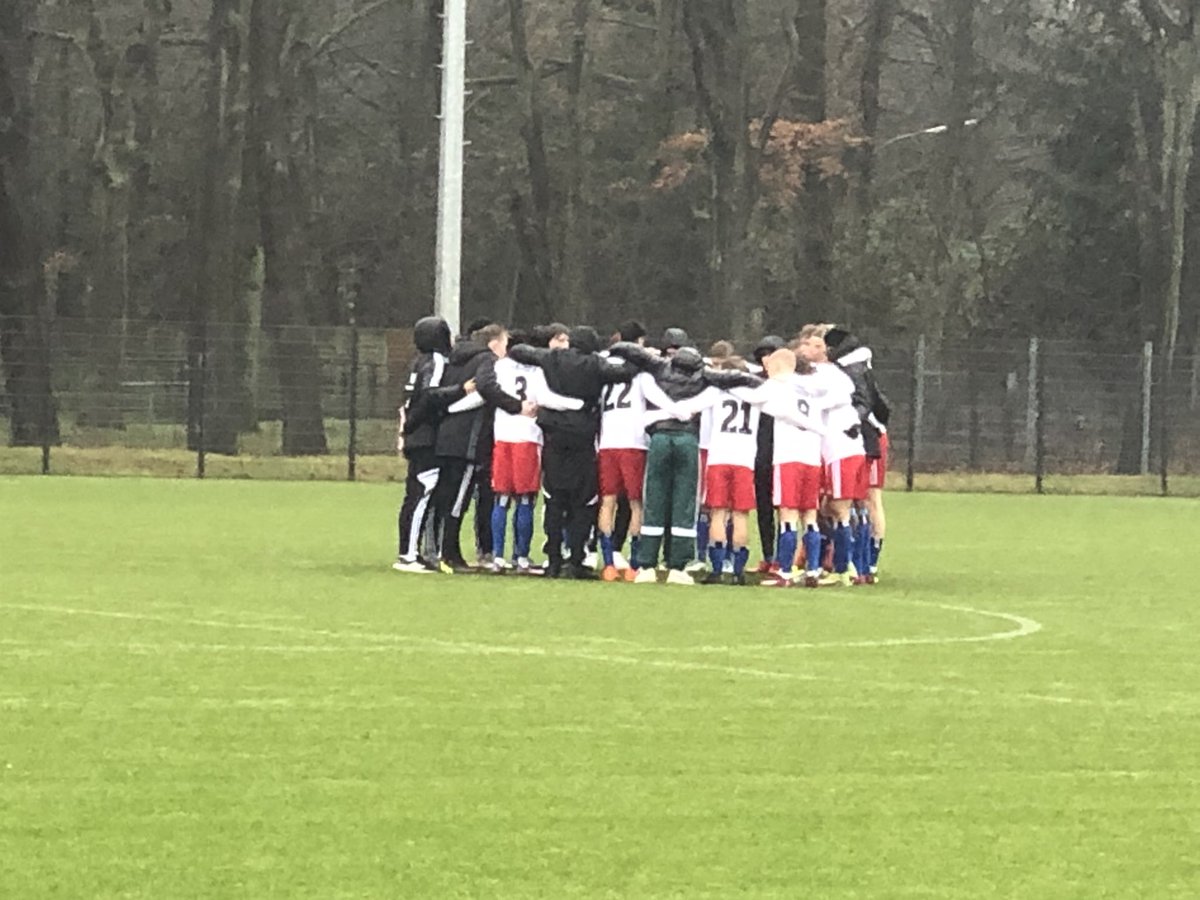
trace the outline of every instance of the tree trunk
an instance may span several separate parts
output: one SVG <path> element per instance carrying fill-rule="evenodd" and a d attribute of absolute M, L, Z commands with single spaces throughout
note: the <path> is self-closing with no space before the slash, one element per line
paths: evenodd
<path fill-rule="evenodd" d="M 750 320 L 744 294 L 747 260 L 747 232 L 753 204 L 754 172 L 751 163 L 748 110 L 748 84 L 745 71 L 746 30 L 744 0 L 697 0 L 683 5 L 683 26 L 691 48 L 693 72 L 698 99 L 709 133 L 708 151 L 713 172 L 711 269 L 712 273 L 711 307 L 716 315 L 712 328 L 740 342 L 749 337 Z"/>
<path fill-rule="evenodd" d="M 532 207 L 529 226 L 534 259 L 537 269 L 533 282 L 542 293 L 536 300 L 548 317 L 555 313 L 555 270 L 551 246 L 553 190 L 545 143 L 540 80 L 529 55 L 524 0 L 508 0 L 512 49 L 521 98 L 522 125 L 521 130 L 526 152 Z"/>
<path fill-rule="evenodd" d="M 17 446 L 39 445 L 44 435 L 54 442 L 58 441 L 58 425 L 51 384 L 49 345 L 49 310 L 43 305 L 34 200 L 34 182 L 30 169 L 30 137 L 33 115 L 31 39 L 34 11 L 33 0 L 6 0 L 0 7 L 0 356 L 3 360 L 6 391 L 10 401 L 9 420 L 10 444 Z"/>
<path fill-rule="evenodd" d="M 564 212 L 563 242 L 559 265 L 562 276 L 562 294 L 565 301 L 563 316 L 570 322 L 587 322 L 591 320 L 591 304 L 585 276 L 587 217 L 584 193 L 586 147 L 584 118 L 585 70 L 587 55 L 587 30 L 591 0 L 574 0 L 573 13 L 574 30 L 571 61 L 567 78 L 569 137 L 566 157 L 567 183 Z"/>
<path fill-rule="evenodd" d="M 190 293 L 187 349 L 189 378 L 188 399 L 188 439 L 191 450 L 198 447 L 202 419 L 206 450 L 236 455 L 238 431 L 250 402 L 245 377 L 247 366 L 244 329 L 222 336 L 216 324 L 245 325 L 246 315 L 240 289 L 240 274 L 244 267 L 238 243 L 247 106 L 246 62 L 248 0 L 212 0 L 207 41 L 206 95 L 203 115 L 205 148 L 196 209 L 190 224 L 189 237 L 195 263 L 194 285 Z"/>
<path fill-rule="evenodd" d="M 308 61 L 303 17 L 283 0 L 253 0 L 251 27 L 252 137 L 248 150 L 254 155 L 260 234 L 264 261 L 263 324 L 272 344 L 278 374 L 283 420 L 282 452 L 286 455 L 320 455 L 328 451 L 321 405 L 320 359 L 308 325 L 306 302 L 310 281 L 305 265 L 312 255 L 309 238 L 313 176 L 310 119 L 312 97 L 306 86 Z"/>

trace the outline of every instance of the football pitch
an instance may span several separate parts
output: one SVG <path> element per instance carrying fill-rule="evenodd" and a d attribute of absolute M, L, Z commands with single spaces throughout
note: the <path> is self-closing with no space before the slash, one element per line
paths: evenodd
<path fill-rule="evenodd" d="M 1200 895 L 1200 598 L 1196 583 L 1200 507 L 1195 500 L 891 494 L 883 584 L 821 591 L 583 584 L 533 578 L 412 576 L 391 572 L 398 486 L 77 478 L 0 478 L 0 897 L 517 898 L 1193 898 Z"/>

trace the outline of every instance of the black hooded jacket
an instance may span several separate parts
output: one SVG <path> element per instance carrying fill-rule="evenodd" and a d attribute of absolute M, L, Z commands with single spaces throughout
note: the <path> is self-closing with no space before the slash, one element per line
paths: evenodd
<path fill-rule="evenodd" d="M 460 383 L 447 383 L 445 377 L 447 358 L 451 351 L 451 334 L 448 324 L 440 317 L 427 317 L 418 321 L 414 328 L 414 341 L 418 353 L 413 362 L 405 392 L 403 433 L 405 453 L 434 449 L 438 426 L 445 415 L 447 407 L 466 395 Z"/>
<path fill-rule="evenodd" d="M 757 432 L 757 441 L 758 447 L 756 459 L 756 467 L 769 468 L 773 466 L 774 446 L 774 418 L 763 412 L 760 416 L 760 422 Z M 782 337 L 775 335 L 768 335 L 760 340 L 753 352 L 753 359 L 761 367 L 766 357 L 788 345 Z"/>
<path fill-rule="evenodd" d="M 829 360 L 839 365 L 855 384 L 854 405 L 860 416 L 865 454 L 871 458 L 878 458 L 881 452 L 880 443 L 881 428 L 886 429 L 890 416 L 891 407 L 889 401 L 879 388 L 869 361 L 870 352 L 858 337 L 841 329 L 833 329 L 826 336 Z"/>
<path fill-rule="evenodd" d="M 575 442 L 581 445 L 594 441 L 599 429 L 601 395 L 607 384 L 629 382 L 638 371 L 631 366 L 598 355 L 599 337 L 592 328 L 580 327 L 570 331 L 570 348 L 561 350 L 551 350 L 524 345 L 512 348 L 511 355 L 516 362 L 542 367 L 549 388 L 558 394 L 583 401 L 583 409 L 570 411 L 539 410 L 538 423 L 549 438 Z"/>
<path fill-rule="evenodd" d="M 455 345 L 450 355 L 445 378 L 448 383 L 462 385 L 471 380 L 475 380 L 477 392 L 484 401 L 483 407 L 448 414 L 438 430 L 436 452 L 439 457 L 464 459 L 479 465 L 488 465 L 492 453 L 494 409 L 499 408 L 512 414 L 519 414 L 522 410 L 522 401 L 503 391 L 496 378 L 495 371 L 496 355 L 487 347 L 470 340 L 465 340 Z"/>
<path fill-rule="evenodd" d="M 691 348 L 682 348 L 671 358 L 656 356 L 639 345 L 619 342 L 610 348 L 610 354 L 624 359 L 640 370 L 650 373 L 666 396 L 676 402 L 694 398 L 710 387 L 726 390 L 738 387 L 755 387 L 761 384 L 762 380 L 743 372 L 705 368 L 703 359 L 697 351 Z M 689 431 L 698 435 L 699 427 L 698 417 L 687 421 L 668 419 L 653 424 L 646 430 L 651 434 L 663 431 Z"/>

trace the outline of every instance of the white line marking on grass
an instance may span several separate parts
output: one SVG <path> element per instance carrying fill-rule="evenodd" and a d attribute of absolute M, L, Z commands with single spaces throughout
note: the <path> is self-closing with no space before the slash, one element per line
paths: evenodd
<path fill-rule="evenodd" d="M 657 653 L 693 653 L 734 654 L 748 652 L 837 648 L 877 648 L 1003 641 L 1026 637 L 1041 631 L 1043 626 L 1035 620 L 1013 614 L 953 605 L 921 601 L 889 600 L 889 604 L 899 602 L 1003 620 L 1017 626 L 1009 630 L 971 636 L 939 636 L 935 637 L 867 639 L 856 641 L 799 642 L 782 644 L 709 645 L 662 647 L 642 647 L 634 652 Z"/>

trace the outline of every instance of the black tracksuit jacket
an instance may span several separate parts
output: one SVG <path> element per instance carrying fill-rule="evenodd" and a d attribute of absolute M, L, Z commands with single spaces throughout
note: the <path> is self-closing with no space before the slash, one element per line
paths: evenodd
<path fill-rule="evenodd" d="M 428 318 L 418 321 L 414 330 L 414 340 L 418 353 L 413 362 L 405 391 L 403 436 L 405 456 L 410 456 L 424 452 L 432 453 L 436 444 L 438 427 L 445 415 L 447 407 L 466 395 L 461 384 L 446 381 L 447 356 L 451 351 L 450 331 L 445 322 L 439 319 Z"/>

